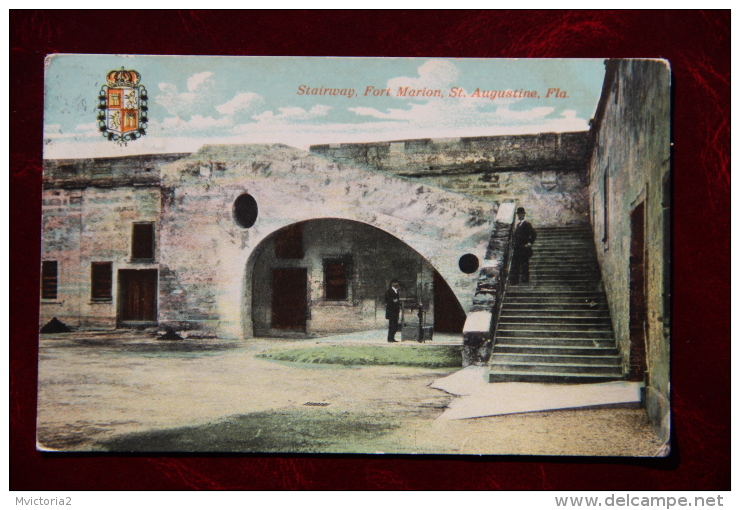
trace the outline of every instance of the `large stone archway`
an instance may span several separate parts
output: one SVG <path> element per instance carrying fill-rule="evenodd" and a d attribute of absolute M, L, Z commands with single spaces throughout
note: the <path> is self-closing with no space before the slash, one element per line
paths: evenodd
<path fill-rule="evenodd" d="M 189 329 L 210 330 L 223 337 L 249 337 L 253 331 L 251 310 L 245 311 L 245 293 L 252 288 L 250 265 L 256 251 L 266 239 L 290 225 L 328 218 L 355 222 L 376 228 L 407 246 L 436 270 L 460 303 L 471 303 L 477 274 L 461 272 L 458 262 L 466 253 L 484 259 L 497 207 L 496 202 L 485 202 L 375 170 L 338 162 L 285 146 L 210 146 L 162 168 L 160 311 L 160 322 L 173 324 L 178 330 Z M 240 200 L 247 193 L 253 200 Z"/>

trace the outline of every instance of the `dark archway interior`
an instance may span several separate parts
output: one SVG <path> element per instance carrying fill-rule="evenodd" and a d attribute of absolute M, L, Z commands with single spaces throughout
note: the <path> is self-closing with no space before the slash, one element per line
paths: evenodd
<path fill-rule="evenodd" d="M 434 300 L 434 315 L 435 319 L 434 328 L 435 332 L 461 333 L 466 319 L 466 313 L 460 305 L 452 290 L 442 276 L 435 270 L 433 276 Z"/>
<path fill-rule="evenodd" d="M 401 286 L 401 295 L 409 310 L 417 310 L 420 303 L 424 308 L 424 324 L 443 332 L 461 332 L 465 319 L 465 314 L 449 286 L 424 257 L 398 238 L 373 226 L 350 220 L 331 218 L 320 218 L 286 226 L 266 238 L 255 250 L 255 259 L 251 280 L 251 311 L 254 336 L 283 336 L 287 332 L 310 334 L 324 334 L 381 329 L 387 327 L 384 296 L 391 279 L 399 279 Z M 415 312 L 404 315 L 412 322 L 417 316 Z"/>

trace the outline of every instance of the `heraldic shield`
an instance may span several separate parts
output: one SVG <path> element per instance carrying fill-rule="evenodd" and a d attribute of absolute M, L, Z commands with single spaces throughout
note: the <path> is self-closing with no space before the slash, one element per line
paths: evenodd
<path fill-rule="evenodd" d="M 103 85 L 98 97 L 98 108 L 99 112 L 97 117 L 99 129 L 105 138 L 123 145 L 130 141 L 136 140 L 146 133 L 147 121 L 147 91 L 140 83 L 140 74 L 134 70 L 125 70 L 122 66 L 121 70 L 114 70 L 109 72 L 106 77 L 107 85 Z"/>

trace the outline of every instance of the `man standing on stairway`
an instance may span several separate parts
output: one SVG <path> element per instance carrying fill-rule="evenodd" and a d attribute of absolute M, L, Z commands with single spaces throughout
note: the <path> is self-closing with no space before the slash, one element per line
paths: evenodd
<path fill-rule="evenodd" d="M 536 239 L 536 232 L 530 223 L 524 219 L 526 214 L 524 207 L 519 207 L 516 212 L 518 219 L 515 226 L 513 241 L 514 245 L 511 268 L 510 283 L 513 285 L 519 284 L 520 278 L 522 283 L 528 283 L 529 279 L 529 259 L 532 255 L 532 246 Z"/>
<path fill-rule="evenodd" d="M 399 328 L 400 305 L 399 284 L 398 280 L 395 279 L 391 281 L 390 286 L 385 295 L 386 311 L 386 319 L 389 320 L 389 326 L 387 340 L 389 342 L 397 342 L 395 339 L 395 335 Z"/>

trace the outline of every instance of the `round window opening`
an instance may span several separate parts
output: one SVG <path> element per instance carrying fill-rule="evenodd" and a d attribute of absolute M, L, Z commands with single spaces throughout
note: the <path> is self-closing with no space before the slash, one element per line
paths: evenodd
<path fill-rule="evenodd" d="M 479 267 L 479 262 L 478 257 L 472 254 L 466 254 L 461 256 L 459 260 L 459 267 L 461 271 L 467 274 L 471 274 L 475 272 Z"/>
<path fill-rule="evenodd" d="M 258 213 L 258 209 L 256 200 L 250 194 L 244 193 L 235 200 L 233 207 L 233 216 L 236 223 L 243 228 L 248 228 L 254 225 L 256 221 Z"/>

